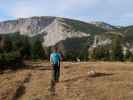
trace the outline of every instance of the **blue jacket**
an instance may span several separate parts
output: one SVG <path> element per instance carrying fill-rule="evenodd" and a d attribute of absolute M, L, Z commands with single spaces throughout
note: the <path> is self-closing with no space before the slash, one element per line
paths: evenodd
<path fill-rule="evenodd" d="M 60 64 L 61 57 L 60 53 L 56 52 L 53 52 L 50 56 L 50 62 L 53 64 Z"/>

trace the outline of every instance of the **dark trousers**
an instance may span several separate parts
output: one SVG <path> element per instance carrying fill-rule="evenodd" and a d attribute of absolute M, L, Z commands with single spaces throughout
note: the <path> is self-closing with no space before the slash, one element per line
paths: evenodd
<path fill-rule="evenodd" d="M 59 81 L 60 73 L 60 64 L 54 64 L 52 65 L 53 69 L 52 76 L 52 81 Z"/>

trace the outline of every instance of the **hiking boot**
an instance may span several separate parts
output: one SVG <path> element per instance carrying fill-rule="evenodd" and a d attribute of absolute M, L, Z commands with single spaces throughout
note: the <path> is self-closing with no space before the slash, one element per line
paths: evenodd
<path fill-rule="evenodd" d="M 59 83 L 59 80 L 55 80 L 56 83 Z"/>

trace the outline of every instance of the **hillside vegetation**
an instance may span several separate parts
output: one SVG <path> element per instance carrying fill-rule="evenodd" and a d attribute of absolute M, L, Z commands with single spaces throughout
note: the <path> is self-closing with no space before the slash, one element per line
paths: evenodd
<path fill-rule="evenodd" d="M 4 63 L 11 62 L 15 62 L 16 60 L 14 59 L 21 59 L 18 61 L 27 60 L 27 59 L 31 60 L 36 59 L 34 60 L 41 59 L 49 60 L 49 56 L 52 51 L 52 47 L 56 45 L 59 49 L 59 51 L 63 56 L 64 54 L 64 60 L 77 61 L 78 58 L 82 61 L 94 60 L 115 61 L 132 61 L 133 59 L 133 45 L 132 47 L 133 42 L 132 40 L 133 36 L 132 34 L 133 30 L 132 26 L 124 27 L 120 27 L 120 28 L 104 23 L 99 24 L 95 23 L 89 23 L 71 19 L 56 17 L 32 17 L 30 18 L 21 19 L 10 21 L 0 22 L 0 61 Z"/>

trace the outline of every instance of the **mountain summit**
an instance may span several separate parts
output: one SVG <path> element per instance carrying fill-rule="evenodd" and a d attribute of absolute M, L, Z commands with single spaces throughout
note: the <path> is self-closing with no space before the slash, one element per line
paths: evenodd
<path fill-rule="evenodd" d="M 132 26 L 124 27 L 119 28 L 109 24 L 102 22 L 90 22 L 90 23 L 77 20 L 64 18 L 58 17 L 50 17 L 42 16 L 44 17 L 39 17 L 23 18 L 15 20 L 0 22 L 0 34 L 12 34 L 18 32 L 23 35 L 26 35 L 30 37 L 35 37 L 39 35 L 41 35 L 41 38 L 43 38 L 42 42 L 44 47 L 50 47 L 56 45 L 60 45 L 61 49 L 63 49 L 63 51 L 70 51 L 72 50 L 76 52 L 75 50 L 77 50 L 77 52 L 82 51 L 81 48 L 84 49 L 84 48 L 93 47 L 91 48 L 96 47 L 99 45 L 107 45 L 111 43 L 112 39 L 112 37 L 118 35 L 122 37 L 124 42 L 123 43 L 123 47 L 126 47 L 133 51 L 133 46 L 132 48 L 133 40 L 132 42 L 133 37 L 132 32 L 133 32 L 133 28 Z"/>
<path fill-rule="evenodd" d="M 106 31 L 100 27 L 98 27 L 92 24 L 70 19 L 55 17 L 31 17 L 33 18 L 29 18 L 14 20 L 10 21 L 0 22 L 0 33 L 3 34 L 8 33 L 12 33 L 19 32 L 21 34 L 30 36 L 34 36 L 40 34 L 44 34 L 44 46 L 52 46 L 59 42 L 68 38 L 78 38 L 87 37 L 98 33 Z"/>

